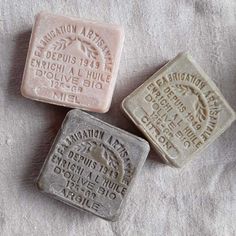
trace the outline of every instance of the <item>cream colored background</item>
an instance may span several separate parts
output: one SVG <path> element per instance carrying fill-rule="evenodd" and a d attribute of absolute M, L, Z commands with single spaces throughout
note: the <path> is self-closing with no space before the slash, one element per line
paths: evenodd
<path fill-rule="evenodd" d="M 150 236 L 181 236 L 185 235 L 202 236 L 221 236 L 236 235 L 236 186 L 235 182 L 236 172 L 236 128 L 235 124 L 196 159 L 182 169 L 172 169 L 160 163 L 159 157 L 151 152 L 134 187 L 121 220 L 115 223 L 110 223 L 83 212 L 75 210 L 38 192 L 33 183 L 45 158 L 51 143 L 68 109 L 32 101 L 22 97 L 19 91 L 31 29 L 35 14 L 41 10 L 120 24 L 124 26 L 126 35 L 116 88 L 111 109 L 107 114 L 95 114 L 101 119 L 136 134 L 141 135 L 134 126 L 120 111 L 120 103 L 124 97 L 144 81 L 162 65 L 181 51 L 189 51 L 215 82 L 236 111 L 236 0 L 154 0 L 132 1 L 120 0 L 115 1 L 83 0 L 53 1 L 0 0 L 0 177 L 0 235 L 39 236 L 49 235 L 56 236 L 72 235 L 81 236 Z"/>

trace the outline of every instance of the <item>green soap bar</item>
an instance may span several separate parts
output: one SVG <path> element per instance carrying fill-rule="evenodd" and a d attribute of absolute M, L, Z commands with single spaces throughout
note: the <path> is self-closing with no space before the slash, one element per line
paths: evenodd
<path fill-rule="evenodd" d="M 182 53 L 175 58 L 158 71 L 127 97 L 122 101 L 122 108 L 128 116 L 137 126 L 142 131 L 154 148 L 161 156 L 167 164 L 177 167 L 182 166 L 211 143 L 227 129 L 235 119 L 235 113 L 214 83 L 199 66 L 190 55 L 186 53 Z"/>

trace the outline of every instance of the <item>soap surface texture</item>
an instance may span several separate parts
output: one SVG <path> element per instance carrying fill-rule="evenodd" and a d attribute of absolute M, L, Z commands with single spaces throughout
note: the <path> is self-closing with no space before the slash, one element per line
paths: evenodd
<path fill-rule="evenodd" d="M 149 144 L 144 140 L 127 132 L 112 126 L 78 109 L 69 112 L 66 117 L 44 164 L 37 182 L 38 187 L 55 198 L 77 208 L 85 210 L 105 219 L 114 221 L 118 219 L 134 180 L 141 168 L 149 152 Z"/>
<path fill-rule="evenodd" d="M 44 12 L 36 16 L 32 32 L 23 78 L 21 90 L 23 96 L 43 102 L 91 111 L 104 113 L 108 111 L 110 106 L 115 85 L 124 38 L 124 34 L 123 30 L 120 26 L 109 24 L 56 15 Z"/>
<path fill-rule="evenodd" d="M 226 130 L 235 119 L 235 113 L 226 101 L 219 90 L 213 82 L 188 53 L 184 53 L 178 55 L 175 59 L 169 62 L 127 97 L 123 100 L 122 107 L 125 112 L 128 116 L 144 134 L 155 149 L 167 164 L 178 167 L 182 166 L 211 143 L 221 134 Z"/>

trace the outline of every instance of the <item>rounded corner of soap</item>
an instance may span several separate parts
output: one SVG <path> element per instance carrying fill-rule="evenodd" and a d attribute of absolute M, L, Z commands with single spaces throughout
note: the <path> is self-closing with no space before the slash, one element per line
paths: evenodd
<path fill-rule="evenodd" d="M 124 36 L 125 33 L 124 28 L 122 25 L 118 24 L 111 24 L 110 26 L 117 32 L 121 35 L 119 36 Z"/>
<path fill-rule="evenodd" d="M 123 99 L 124 100 L 120 103 L 122 104 L 120 105 L 122 110 L 126 112 L 129 108 L 129 103 L 127 98 Z"/>
<path fill-rule="evenodd" d="M 151 149 L 149 142 L 147 140 L 143 139 L 143 142 L 145 146 L 145 150 L 147 154 L 148 155 Z"/>
<path fill-rule="evenodd" d="M 177 169 L 181 169 L 183 166 L 176 163 L 171 163 L 171 165 L 170 166 Z"/>
<path fill-rule="evenodd" d="M 117 222 L 119 220 L 121 213 L 122 212 L 118 212 L 108 217 L 106 217 L 106 220 L 113 222 Z"/>
<path fill-rule="evenodd" d="M 67 120 L 71 120 L 76 119 L 77 121 L 82 119 L 82 120 L 86 118 L 84 118 L 86 114 L 86 113 L 82 111 L 82 110 L 78 108 L 73 108 L 75 109 L 72 109 L 68 111 L 64 120 L 65 120 L 65 122 L 62 123 L 65 124 L 66 124 L 66 119 Z"/>
<path fill-rule="evenodd" d="M 45 190 L 44 183 L 43 185 L 42 181 L 40 177 L 38 177 L 35 182 L 35 185 L 36 187 L 39 191 L 44 192 Z"/>
<path fill-rule="evenodd" d="M 32 98 L 32 93 L 31 89 L 27 88 L 29 87 L 27 86 L 23 84 L 22 84 L 20 88 L 21 95 L 26 98 Z"/>
<path fill-rule="evenodd" d="M 104 106 L 100 107 L 97 111 L 97 112 L 102 113 L 103 113 L 103 114 L 108 112 L 110 109 L 111 104 L 107 104 Z"/>
<path fill-rule="evenodd" d="M 232 123 L 235 122 L 236 118 L 236 113 L 233 109 L 232 111 Z"/>
<path fill-rule="evenodd" d="M 166 164 L 173 168 L 180 169 L 184 166 L 185 163 L 183 163 L 181 164 L 176 161 L 169 158 L 168 159 L 168 163 Z"/>
<path fill-rule="evenodd" d="M 72 109 L 67 112 L 66 116 L 70 116 L 76 114 L 81 111 L 80 109 L 76 108 L 74 109 Z"/>
<path fill-rule="evenodd" d="M 124 40 L 125 36 L 125 31 L 123 26 L 121 25 L 117 25 L 117 30 L 118 28 L 119 34 L 121 39 Z"/>
<path fill-rule="evenodd" d="M 191 56 L 189 52 L 187 51 L 184 51 L 180 52 L 177 56 L 177 57 L 190 58 L 191 58 Z"/>
<path fill-rule="evenodd" d="M 39 11 L 35 16 L 35 19 L 38 19 L 46 15 L 47 15 L 51 14 L 49 12 L 45 10 L 43 10 Z"/>

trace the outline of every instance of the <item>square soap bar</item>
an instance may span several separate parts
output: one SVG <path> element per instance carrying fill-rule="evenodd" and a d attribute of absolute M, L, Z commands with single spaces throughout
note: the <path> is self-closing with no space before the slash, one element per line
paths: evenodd
<path fill-rule="evenodd" d="M 22 95 L 31 99 L 48 103 L 75 108 L 78 108 L 90 111 L 103 113 L 108 111 L 110 106 L 115 85 L 119 64 L 124 38 L 124 34 L 123 30 L 120 26 L 68 17 L 42 12 L 37 15 L 35 21 L 31 36 L 21 89 Z"/>
<path fill-rule="evenodd" d="M 235 114 L 213 82 L 198 65 L 190 55 L 182 53 L 178 55 L 175 59 L 169 62 L 127 97 L 122 101 L 122 108 L 128 116 L 144 134 L 150 142 L 154 148 L 161 156 L 167 164 L 177 167 L 181 167 L 194 156 L 205 148 L 227 129 L 235 119 Z"/>
<path fill-rule="evenodd" d="M 37 184 L 40 189 L 53 197 L 66 203 L 74 207 L 88 211 L 107 220 L 116 220 L 120 214 L 136 176 L 140 170 L 149 152 L 149 146 L 148 142 L 140 138 L 120 129 L 110 125 L 78 109 L 69 112 L 66 117 L 50 151 L 38 178 Z"/>

